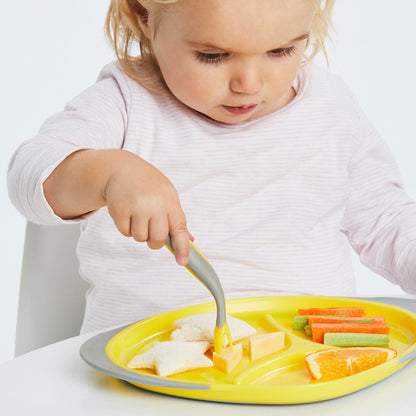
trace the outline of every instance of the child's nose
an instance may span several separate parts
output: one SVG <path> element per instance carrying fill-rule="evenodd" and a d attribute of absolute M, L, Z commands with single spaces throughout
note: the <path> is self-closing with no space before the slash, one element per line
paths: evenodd
<path fill-rule="evenodd" d="M 234 92 L 240 93 L 253 94 L 259 92 L 263 86 L 264 81 L 263 76 L 263 72 L 261 69 L 260 65 L 256 65 L 255 63 L 240 63 L 233 71 L 230 80 L 230 89 Z"/>

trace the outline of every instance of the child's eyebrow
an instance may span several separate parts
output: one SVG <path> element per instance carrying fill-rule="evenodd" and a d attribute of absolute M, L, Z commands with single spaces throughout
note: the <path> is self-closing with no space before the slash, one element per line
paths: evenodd
<path fill-rule="evenodd" d="M 309 38 L 310 34 L 310 32 L 307 32 L 291 40 L 284 45 L 287 46 L 293 43 L 304 40 Z"/>
<path fill-rule="evenodd" d="M 218 50 L 222 50 L 232 52 L 238 52 L 236 51 L 235 51 L 231 48 L 224 47 L 210 43 L 198 42 L 196 42 L 189 40 L 186 42 L 191 46 L 197 48 L 204 48 Z M 307 32 L 289 41 L 285 42 L 285 44 L 281 46 L 272 49 L 282 49 L 296 42 L 298 42 L 306 39 L 310 37 L 310 32 Z"/>

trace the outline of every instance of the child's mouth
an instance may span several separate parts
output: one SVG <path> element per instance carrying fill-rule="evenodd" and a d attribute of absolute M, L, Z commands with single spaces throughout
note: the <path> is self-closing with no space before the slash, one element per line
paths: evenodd
<path fill-rule="evenodd" d="M 224 107 L 229 113 L 234 114 L 245 114 L 249 113 L 254 110 L 257 106 L 257 104 L 250 104 L 252 105 L 234 106 L 223 105 L 223 109 Z"/>

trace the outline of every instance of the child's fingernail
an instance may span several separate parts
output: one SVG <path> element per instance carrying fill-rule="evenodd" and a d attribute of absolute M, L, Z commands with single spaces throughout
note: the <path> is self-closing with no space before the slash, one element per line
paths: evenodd
<path fill-rule="evenodd" d="M 187 257 L 180 257 L 178 260 L 178 264 L 184 266 L 186 265 L 188 261 Z"/>

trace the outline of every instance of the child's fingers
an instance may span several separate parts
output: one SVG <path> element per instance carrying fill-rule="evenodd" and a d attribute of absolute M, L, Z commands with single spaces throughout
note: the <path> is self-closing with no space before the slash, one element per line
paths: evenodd
<path fill-rule="evenodd" d="M 189 237 L 187 232 L 177 232 L 171 235 L 171 239 L 175 254 L 175 258 L 178 265 L 184 266 L 188 263 L 189 259 Z"/>
<path fill-rule="evenodd" d="M 175 254 L 175 259 L 178 264 L 183 266 L 187 264 L 189 259 L 189 252 L 190 248 L 189 241 L 189 233 L 187 229 L 185 217 L 183 213 L 178 213 L 177 215 L 169 217 L 169 232 L 171 239 L 172 244 Z"/>
<path fill-rule="evenodd" d="M 139 242 L 147 242 L 149 238 L 149 221 L 147 217 L 143 215 L 136 215 L 132 217 L 131 222 L 131 235 L 133 239 Z"/>
<path fill-rule="evenodd" d="M 169 233 L 169 225 L 166 216 L 162 215 L 160 216 L 156 216 L 151 218 L 149 222 L 149 227 L 147 244 L 149 248 L 154 249 L 160 249 L 165 245 L 167 237 Z"/>
<path fill-rule="evenodd" d="M 113 219 L 115 225 L 121 234 L 127 237 L 131 237 L 132 235 L 131 233 L 132 229 L 131 220 L 130 216 L 123 216 L 119 217 L 115 215 L 109 210 L 109 212 Z"/>

